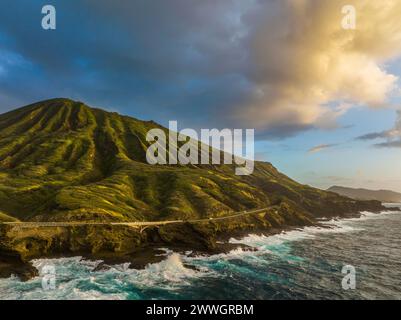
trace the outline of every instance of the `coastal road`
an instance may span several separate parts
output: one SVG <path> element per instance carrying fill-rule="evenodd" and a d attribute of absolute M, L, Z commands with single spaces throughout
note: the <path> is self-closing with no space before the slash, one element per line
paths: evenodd
<path fill-rule="evenodd" d="M 198 223 L 210 221 L 218 221 L 235 218 L 243 216 L 262 213 L 277 207 L 278 206 L 270 206 L 265 208 L 264 208 L 238 212 L 230 215 L 212 218 L 197 219 L 185 220 L 177 220 L 155 221 L 146 221 L 124 222 L 26 222 L 22 221 L 14 222 L 4 222 L 0 223 L 1 224 L 12 225 L 24 228 L 41 227 L 66 227 L 71 226 L 94 225 L 126 225 L 132 227 L 138 227 L 143 230 L 145 227 L 166 225 L 169 224 L 194 223 Z"/>

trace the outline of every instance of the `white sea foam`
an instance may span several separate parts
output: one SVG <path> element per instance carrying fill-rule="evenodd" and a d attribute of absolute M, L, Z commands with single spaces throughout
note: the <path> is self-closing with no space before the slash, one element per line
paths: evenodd
<path fill-rule="evenodd" d="M 66 299 L 70 300 L 79 299 L 126 299 L 130 288 L 144 289 L 151 288 L 158 288 L 170 291 L 189 284 L 191 279 L 213 274 L 207 268 L 195 269 L 186 267 L 180 254 L 169 251 L 166 259 L 158 263 L 149 264 L 143 269 L 128 269 L 129 264 L 121 264 L 112 266 L 105 270 L 93 271 L 103 261 L 92 261 L 83 259 L 79 257 L 52 259 L 37 259 L 32 261 L 33 265 L 39 270 L 47 265 L 55 266 L 56 274 L 56 290 L 43 290 L 42 285 L 42 276 L 37 277 L 26 282 L 22 282 L 17 278 L 0 279 L 0 299 Z"/>
<path fill-rule="evenodd" d="M 358 222 L 370 219 L 379 219 L 383 217 L 383 215 L 396 214 L 400 214 L 400 211 L 386 211 L 379 213 L 366 212 L 361 212 L 361 216 L 356 218 L 334 219 L 320 222 L 324 227 L 316 226 L 312 226 L 304 227 L 289 231 L 284 231 L 278 234 L 270 236 L 251 234 L 240 239 L 231 238 L 228 242 L 238 244 L 245 244 L 261 250 L 268 250 L 269 247 L 280 245 L 287 242 L 298 241 L 308 239 L 314 239 L 317 235 L 327 233 L 341 233 L 361 231 L 364 229 L 353 222 Z"/>
<path fill-rule="evenodd" d="M 211 255 L 200 255 L 192 257 L 184 256 L 183 259 L 188 262 L 213 261 L 222 260 L 245 259 L 249 262 L 253 262 L 258 263 L 266 260 L 257 258 L 266 254 L 273 254 L 286 255 L 285 247 L 281 247 L 280 250 L 275 250 L 284 244 L 290 242 L 316 238 L 320 234 L 324 234 L 331 233 L 335 234 L 351 232 L 363 231 L 363 228 L 352 222 L 357 221 L 363 221 L 369 219 L 374 219 L 382 217 L 383 215 L 401 213 L 397 211 L 385 211 L 380 214 L 369 212 L 361 212 L 361 216 L 357 218 L 334 219 L 321 221 L 322 226 L 311 226 L 299 228 L 289 231 L 284 231 L 278 234 L 269 236 L 263 235 L 251 234 L 239 239 L 231 238 L 228 243 L 237 244 L 244 244 L 254 248 L 256 251 L 247 250 L 239 247 L 226 253 Z"/>
<path fill-rule="evenodd" d="M 165 260 L 158 263 L 149 264 L 143 270 L 129 269 L 129 264 L 123 264 L 112 266 L 108 269 L 93 271 L 102 261 L 92 261 L 83 259 L 79 257 L 52 259 L 41 259 L 33 260 L 33 265 L 40 270 L 46 265 L 54 265 L 56 269 L 56 283 L 57 289 L 47 291 L 42 289 L 42 277 L 37 277 L 26 282 L 22 282 L 17 278 L 0 279 L 0 299 L 112 299 L 143 298 L 142 292 L 150 288 L 157 288 L 170 292 L 192 284 L 193 280 L 203 277 L 221 277 L 219 270 L 213 271 L 212 265 L 216 263 L 223 263 L 234 268 L 235 263 L 231 266 L 231 261 L 240 259 L 252 264 L 269 264 L 271 259 L 266 259 L 266 254 L 274 254 L 290 261 L 292 257 L 290 248 L 287 244 L 291 242 L 316 238 L 319 234 L 330 233 L 357 232 L 363 230 L 363 225 L 358 222 L 370 219 L 377 219 L 390 214 L 401 214 L 395 210 L 380 214 L 363 212 L 360 218 L 336 219 L 321 222 L 325 227 L 305 227 L 270 236 L 256 235 L 251 234 L 241 239 L 230 239 L 231 243 L 248 245 L 254 247 L 257 251 L 249 251 L 239 247 L 229 252 L 210 256 L 192 256 L 189 251 L 184 254 L 179 254 L 167 249 L 159 255 Z M 196 269 L 187 267 L 186 264 L 196 265 Z"/>
<path fill-rule="evenodd" d="M 240 243 L 248 245 L 257 248 L 269 246 L 274 246 L 280 245 L 286 242 L 297 241 L 308 239 L 314 239 L 317 234 L 326 233 L 340 233 L 361 230 L 357 228 L 343 224 L 339 221 L 332 220 L 322 223 L 326 227 L 306 227 L 293 230 L 289 231 L 284 231 L 278 234 L 270 236 L 260 235 L 251 234 L 241 239 L 231 238 L 229 242 L 232 243 Z"/>
<path fill-rule="evenodd" d="M 395 207 L 401 208 L 401 203 L 383 203 L 384 206 L 388 208 L 397 208 Z"/>
<path fill-rule="evenodd" d="M 256 257 L 263 253 L 258 251 L 248 250 L 238 247 L 226 253 L 223 253 L 211 255 L 204 255 L 202 254 L 190 257 L 188 256 L 183 257 L 184 260 L 189 262 L 196 261 L 203 261 L 207 262 L 208 261 L 225 260 L 238 259 L 242 259 L 246 257 Z"/>
<path fill-rule="evenodd" d="M 172 253 L 164 260 L 158 263 L 150 264 L 143 270 L 131 270 L 132 273 L 136 275 L 135 282 L 140 285 L 151 286 L 161 286 L 159 285 L 168 286 L 172 290 L 178 283 L 179 285 L 186 284 L 186 280 L 202 275 L 201 271 L 185 267 L 183 263 L 181 255 L 177 253 Z"/>

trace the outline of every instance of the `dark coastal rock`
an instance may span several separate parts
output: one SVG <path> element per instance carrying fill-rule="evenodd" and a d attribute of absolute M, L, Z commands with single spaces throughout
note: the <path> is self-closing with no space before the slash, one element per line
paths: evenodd
<path fill-rule="evenodd" d="M 318 224 L 317 220 L 312 216 L 287 203 L 283 203 L 279 208 L 258 214 L 253 214 L 222 220 L 208 220 L 196 223 L 182 223 L 153 226 L 143 230 L 123 225 L 86 225 L 62 227 L 21 227 L 17 225 L 0 225 L 0 277 L 7 277 L 14 273 L 25 280 L 37 275 L 37 270 L 29 264 L 29 260 L 36 258 L 80 255 L 92 259 L 100 259 L 105 262 L 97 266 L 96 270 L 106 269 L 110 265 L 129 262 L 131 268 L 144 268 L 147 264 L 159 262 L 165 258 L 162 251 L 158 249 L 164 247 L 183 252 L 190 250 L 197 254 L 213 254 L 227 252 L 239 246 L 244 250 L 255 250 L 243 245 L 233 245 L 226 242 L 231 237 L 239 238 L 250 233 L 273 234 L 289 228 Z M 343 207 L 343 212 L 337 211 L 337 217 L 357 216 L 359 211 L 351 210 L 360 210 L 381 211 L 382 207 L 375 202 L 369 203 L 356 203 L 347 207 Z M 334 214 L 329 211 L 328 218 L 332 218 Z"/>
<path fill-rule="evenodd" d="M 140 267 L 163 256 L 152 253 L 153 248 L 164 247 L 208 253 L 225 251 L 224 246 L 219 241 L 251 233 L 267 233 L 283 229 L 317 224 L 317 218 L 330 217 L 343 217 L 365 210 L 377 212 L 384 209 L 378 201 L 357 201 L 296 182 L 277 170 L 271 163 L 255 161 L 253 174 L 246 176 L 237 176 L 233 165 L 150 165 L 146 159 L 146 151 L 150 144 L 146 137 L 149 130 L 157 128 L 169 133 L 167 129 L 153 122 L 148 122 L 90 107 L 81 102 L 65 99 L 51 99 L 8 112 L 0 116 L 0 257 L 16 257 L 15 268 L 34 258 L 75 255 L 91 258 L 104 258 L 106 267 L 106 261 L 130 261 L 132 265 Z M 112 225 L 108 222 L 181 220 L 192 221 L 201 219 L 203 222 L 150 226 L 143 229 L 134 228 L 126 225 Z M 101 225 L 92 224 L 60 227 L 50 226 L 45 227 L 3 224 L 15 221 L 76 222 L 105 223 Z M 235 212 L 273 206 L 277 208 L 265 212 L 218 220 Z M 26 271 L 21 270 L 21 276 L 31 273 L 28 263 Z M 214 152 L 210 147 L 209 156 Z"/>
<path fill-rule="evenodd" d="M 7 278 L 13 275 L 19 277 L 22 281 L 26 281 L 30 279 L 39 275 L 38 270 L 34 267 L 28 262 L 22 261 L 19 257 L 5 256 L 4 253 L 0 255 L 0 278 Z"/>

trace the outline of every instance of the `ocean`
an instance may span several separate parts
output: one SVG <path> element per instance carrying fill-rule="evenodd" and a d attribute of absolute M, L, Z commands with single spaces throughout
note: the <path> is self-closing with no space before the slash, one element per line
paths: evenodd
<path fill-rule="evenodd" d="M 15 277 L 0 280 L 0 299 L 179 299 L 401 299 L 401 212 L 390 211 L 379 214 L 364 212 L 360 218 L 333 220 L 323 223 L 332 228 L 306 227 L 271 236 L 250 235 L 241 239 L 230 239 L 231 243 L 242 243 L 254 247 L 255 251 L 234 250 L 226 254 L 207 256 L 194 256 L 189 253 L 181 254 L 165 249 L 163 254 L 166 258 L 158 263 L 150 264 L 143 270 L 129 269 L 127 264 L 116 265 L 104 270 L 94 270 L 101 261 L 88 261 L 80 257 L 34 260 L 34 265 L 40 270 L 51 270 L 49 279 L 49 273 L 26 282 L 22 282 Z M 343 279 L 348 273 L 342 273 L 344 266 L 351 266 L 354 271 L 353 276 L 355 287 L 343 286 Z"/>

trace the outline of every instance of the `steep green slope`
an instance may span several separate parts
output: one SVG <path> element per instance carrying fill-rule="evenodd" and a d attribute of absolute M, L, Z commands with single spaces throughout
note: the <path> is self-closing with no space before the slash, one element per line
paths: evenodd
<path fill-rule="evenodd" d="M 233 211 L 267 206 L 271 204 L 286 203 L 304 215 L 340 214 L 374 206 L 380 207 L 380 203 L 366 202 L 356 202 L 333 193 L 323 191 L 299 184 L 279 172 L 269 163 L 256 163 L 254 174 L 247 176 L 236 176 L 232 166 L 153 166 L 146 163 L 146 150 L 149 145 L 145 138 L 148 130 L 160 126 L 151 121 L 147 122 L 89 107 L 82 103 L 66 99 L 53 99 L 34 104 L 0 115 L 0 211 L 5 215 L 23 220 L 64 221 L 76 220 L 117 221 L 155 220 L 217 216 Z"/>
<path fill-rule="evenodd" d="M 7 215 L 3 213 L 0 210 L 0 222 L 15 222 L 19 220 L 15 218 Z"/>

